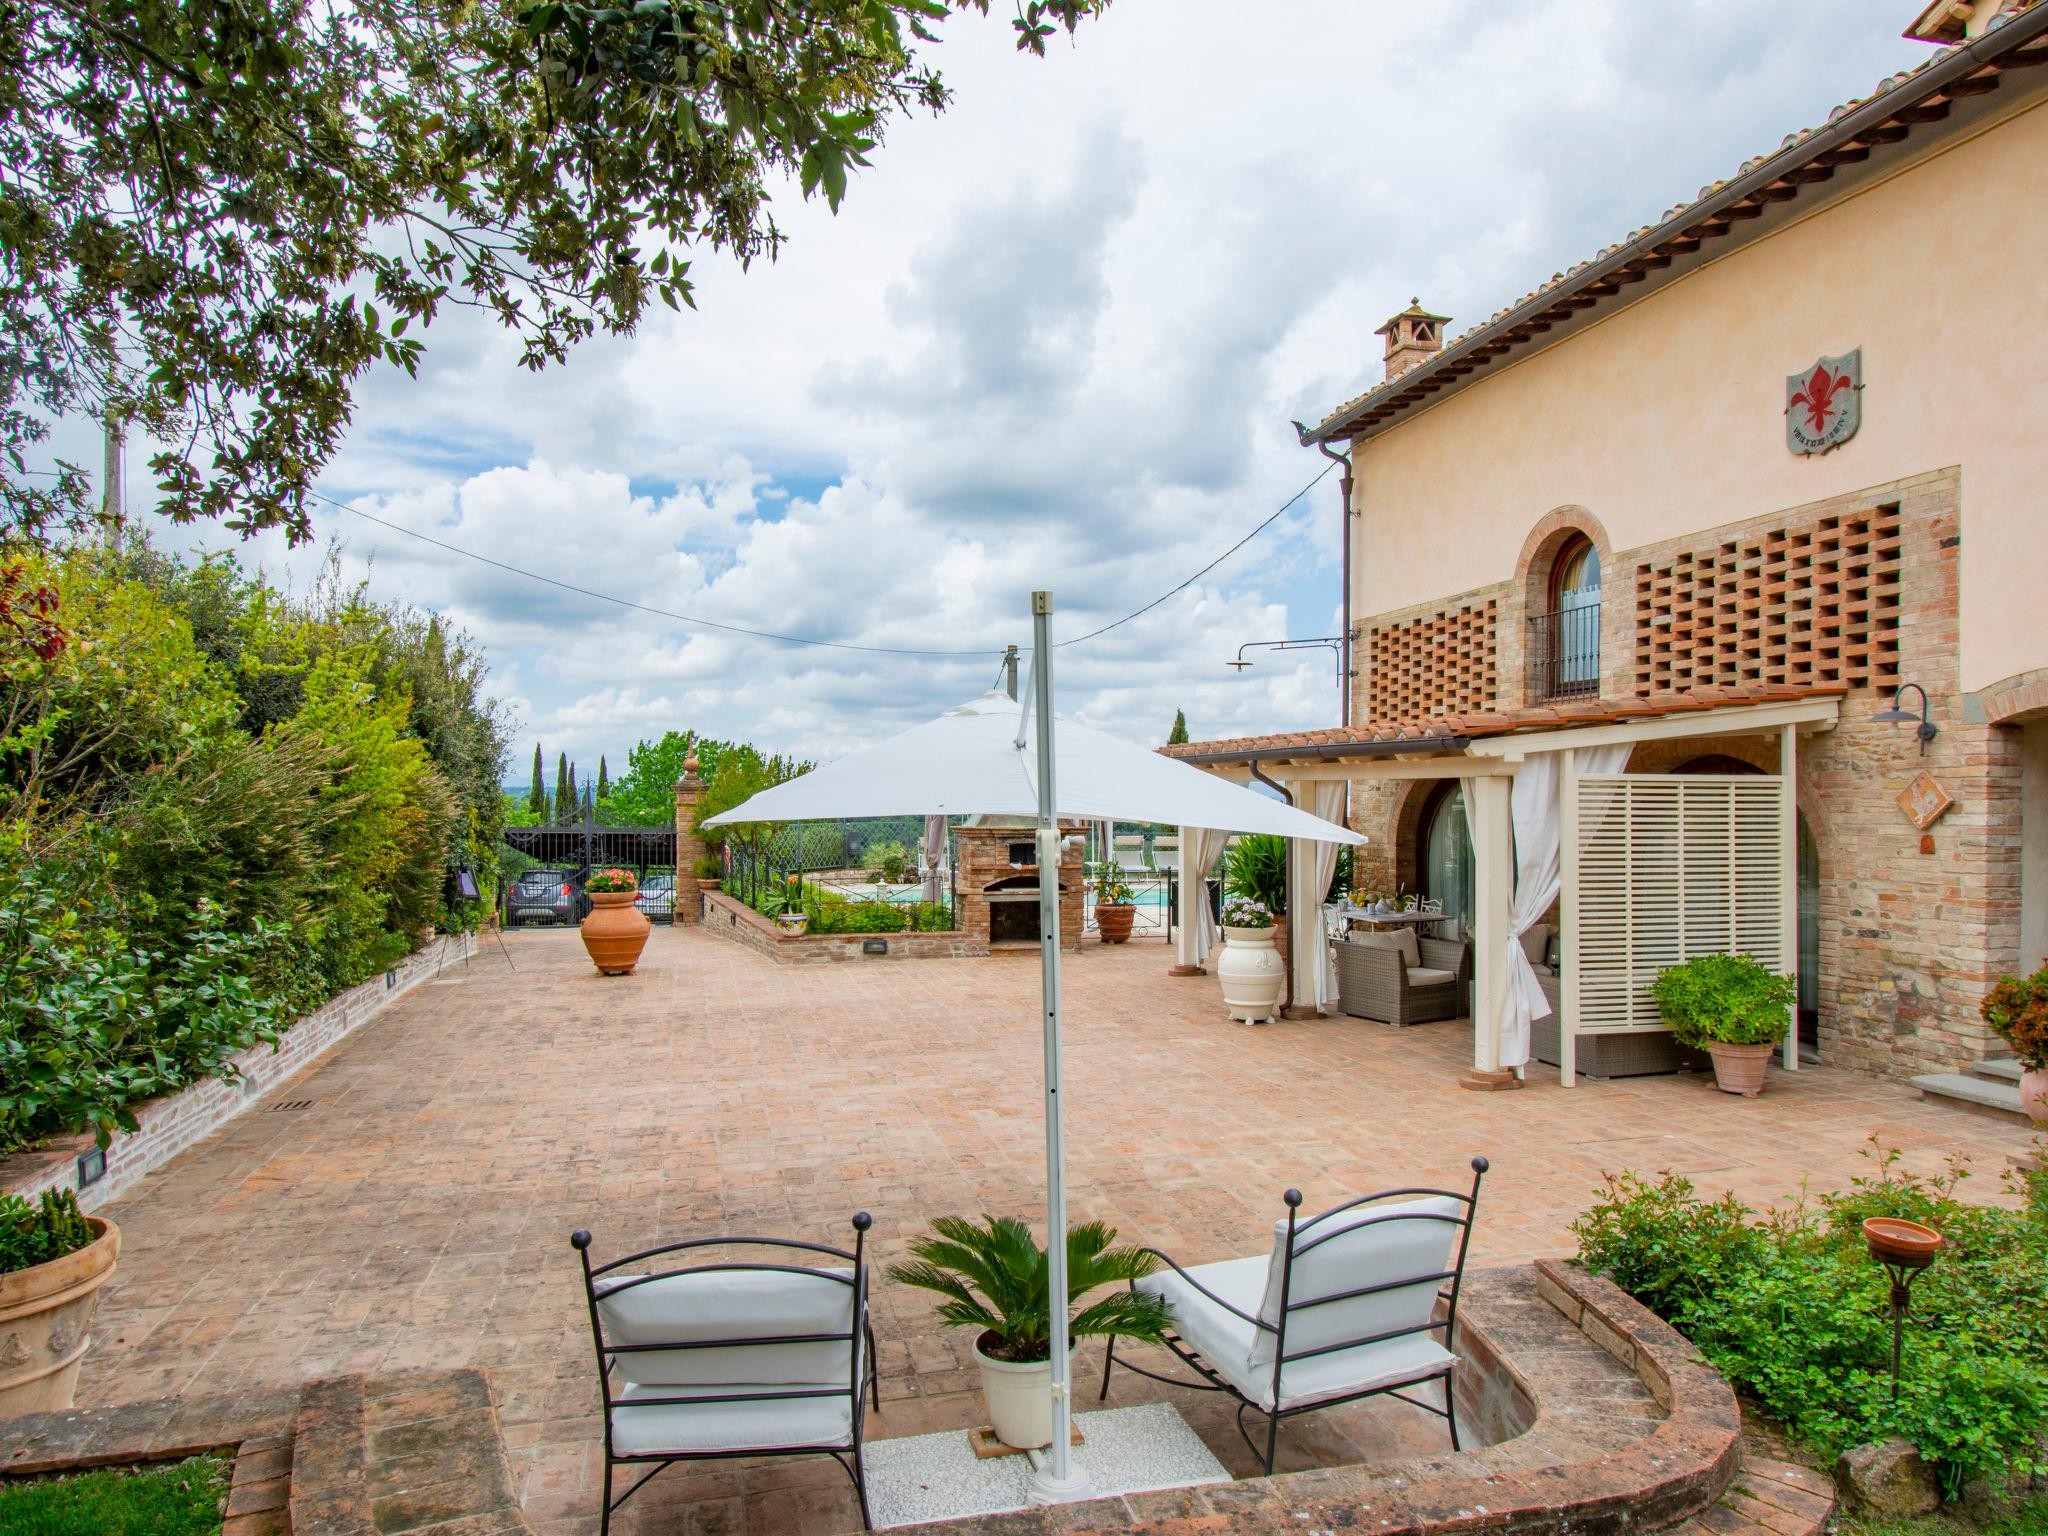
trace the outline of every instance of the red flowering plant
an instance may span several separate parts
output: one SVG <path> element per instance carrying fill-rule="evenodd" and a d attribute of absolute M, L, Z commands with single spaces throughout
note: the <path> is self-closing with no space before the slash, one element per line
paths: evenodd
<path fill-rule="evenodd" d="M 631 871 L 615 867 L 595 871 L 586 882 L 586 891 L 592 894 L 611 893 L 629 893 L 637 891 L 637 879 Z"/>
<path fill-rule="evenodd" d="M 2048 1070 L 2048 964 L 2027 978 L 2008 976 L 2001 979 L 1983 999 L 1979 1010 L 1987 1023 L 2011 1049 L 2024 1068 L 2034 1071 Z"/>

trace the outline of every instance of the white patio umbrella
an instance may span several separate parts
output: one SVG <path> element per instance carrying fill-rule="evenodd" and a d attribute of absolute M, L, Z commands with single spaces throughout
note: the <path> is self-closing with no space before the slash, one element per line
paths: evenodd
<path fill-rule="evenodd" d="M 1039 869 L 1056 872 L 1040 884 L 1048 1202 L 1049 1297 L 1057 1317 L 1067 1292 L 1063 1127 L 1060 1050 L 1059 819 L 1144 821 L 1353 844 L 1366 840 L 1350 830 L 1126 741 L 1053 715 L 1050 635 L 1051 593 L 1033 593 L 1034 650 L 1031 685 L 1022 704 L 996 691 L 944 712 L 938 718 L 758 794 L 706 824 L 945 814 L 1034 815 Z M 1049 1456 L 1033 1473 L 1033 1502 L 1059 1502 L 1087 1496 L 1087 1475 L 1072 1464 L 1070 1375 L 1066 1332 L 1056 1326 L 1051 1341 L 1053 1433 Z"/>

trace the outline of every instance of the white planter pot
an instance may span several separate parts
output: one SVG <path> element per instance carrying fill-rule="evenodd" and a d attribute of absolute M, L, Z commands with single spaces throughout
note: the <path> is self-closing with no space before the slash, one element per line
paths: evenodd
<path fill-rule="evenodd" d="M 980 1368 L 984 1397 L 997 1438 L 1005 1444 L 1022 1449 L 1038 1449 L 1052 1444 L 1051 1362 L 1012 1363 L 993 1359 L 983 1353 L 977 1338 L 973 1351 Z"/>
<path fill-rule="evenodd" d="M 1285 966 L 1275 943 L 1276 929 L 1224 927 L 1225 943 L 1215 965 L 1228 1015 L 1247 1023 L 1268 1022 L 1278 1017 L 1285 980 Z"/>

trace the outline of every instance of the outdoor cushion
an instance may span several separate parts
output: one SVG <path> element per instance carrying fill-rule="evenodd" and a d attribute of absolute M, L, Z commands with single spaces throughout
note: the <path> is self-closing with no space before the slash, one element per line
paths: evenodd
<path fill-rule="evenodd" d="M 1556 931 L 1550 924 L 1537 923 L 1525 930 L 1519 937 L 1519 942 L 1529 963 L 1533 966 L 1540 966 L 1546 963 L 1547 951 Z"/>
<path fill-rule="evenodd" d="M 1411 986 L 1427 986 L 1445 984 L 1455 981 L 1457 975 L 1456 971 L 1426 967 L 1412 966 L 1406 969 L 1407 980 Z"/>
<path fill-rule="evenodd" d="M 1394 950 L 1402 954 L 1405 966 L 1414 967 L 1420 963 L 1419 942 L 1415 932 L 1411 927 L 1392 930 L 1370 931 L 1354 934 L 1350 942 L 1368 947 Z"/>
<path fill-rule="evenodd" d="M 731 1452 L 780 1447 L 850 1446 L 853 1432 L 853 1409 L 850 1391 L 833 1397 L 768 1399 L 757 1403 L 670 1404 L 634 1407 L 634 1398 L 676 1396 L 690 1389 L 673 1386 L 627 1386 L 616 1393 L 612 1416 L 612 1451 L 620 1457 L 698 1452 Z M 787 1390 L 787 1384 L 728 1384 L 704 1391 L 727 1396 L 742 1392 Z"/>
<path fill-rule="evenodd" d="M 1287 1346 L 1290 1353 L 1423 1324 L 1430 1320 L 1461 1229 L 1456 1223 L 1465 1210 L 1460 1202 L 1443 1196 L 1360 1206 L 1297 1226 L 1292 1274 L 1284 1274 L 1280 1256 L 1286 1240 L 1287 1222 L 1275 1221 L 1275 1245 L 1259 1316 L 1271 1321 L 1279 1317 L 1285 1278 L 1289 1311 Z M 1411 1277 L 1414 1283 L 1304 1309 L 1304 1303 Z M 1274 1336 L 1263 1333 L 1254 1343 L 1253 1365 L 1272 1362 Z"/>
<path fill-rule="evenodd" d="M 1248 1399 L 1268 1409 L 1275 1407 L 1272 1366 L 1274 1335 L 1216 1305 L 1174 1271 L 1166 1270 L 1135 1282 L 1137 1290 L 1163 1296 L 1172 1308 L 1175 1330 L 1214 1370 Z M 1454 1358 L 1429 1335 L 1418 1334 L 1290 1362 L 1284 1369 L 1279 1407 L 1287 1408 L 1382 1387 L 1443 1376 Z M 1246 1314 L 1260 1301 L 1271 1266 L 1270 1255 L 1194 1267 L 1187 1272 L 1206 1289 Z M 1312 1345 L 1297 1345 L 1294 1335 L 1302 1321 L 1322 1311 L 1342 1309 L 1341 1304 L 1289 1314 L 1289 1353 Z"/>
<path fill-rule="evenodd" d="M 599 1283 L 597 1306 L 606 1345 L 676 1344 L 852 1332 L 853 1294 L 850 1269 L 796 1272 L 742 1268 L 671 1275 L 634 1285 L 630 1275 Z M 851 1380 L 850 1344 L 844 1341 L 751 1344 L 666 1350 L 629 1350 L 616 1356 L 618 1378 L 631 1384 L 714 1387 L 723 1384 L 809 1384 L 845 1388 Z"/>

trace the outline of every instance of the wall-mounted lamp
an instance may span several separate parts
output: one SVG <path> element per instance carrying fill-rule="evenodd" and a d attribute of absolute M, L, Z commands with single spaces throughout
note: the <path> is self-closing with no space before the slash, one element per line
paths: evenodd
<path fill-rule="evenodd" d="M 1873 717 L 1876 721 L 1891 723 L 1916 723 L 1920 755 L 1924 757 L 1928 744 L 1938 736 L 1938 728 L 1931 722 L 1929 700 L 1925 688 L 1915 683 L 1904 683 L 1896 690 L 1892 706 L 1879 712 Z M 1920 694 L 1921 706 L 1918 716 L 1903 707 L 1903 695 L 1909 689 Z"/>

